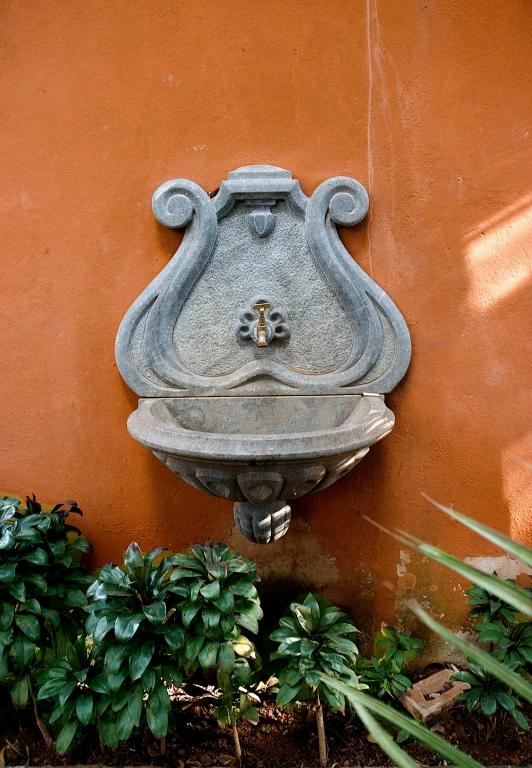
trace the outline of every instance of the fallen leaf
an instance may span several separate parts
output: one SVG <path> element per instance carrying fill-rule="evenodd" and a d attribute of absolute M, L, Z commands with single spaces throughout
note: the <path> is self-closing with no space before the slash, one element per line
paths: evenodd
<path fill-rule="evenodd" d="M 7 746 L 8 745 L 4 745 L 4 746 L 0 751 L 0 766 L 4 766 L 6 765 L 5 760 L 5 753 Z"/>

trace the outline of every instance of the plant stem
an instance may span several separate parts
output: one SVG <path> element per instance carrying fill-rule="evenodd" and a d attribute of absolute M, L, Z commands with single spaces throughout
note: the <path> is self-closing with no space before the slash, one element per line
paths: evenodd
<path fill-rule="evenodd" d="M 162 736 L 159 742 L 159 751 L 161 755 L 165 755 L 166 753 L 166 737 Z"/>
<path fill-rule="evenodd" d="M 324 721 L 323 709 L 318 693 L 316 696 L 316 717 L 318 734 L 319 744 L 319 748 L 320 768 L 326 768 L 327 762 L 327 744 Z"/>
<path fill-rule="evenodd" d="M 235 752 L 240 766 L 242 764 L 242 755 L 240 741 L 237 727 L 236 720 L 232 724 L 232 730 L 235 748 Z"/>
<path fill-rule="evenodd" d="M 34 693 L 30 675 L 28 675 L 28 683 L 29 689 L 33 704 L 34 715 L 36 723 L 43 737 L 45 743 L 47 747 L 53 746 L 53 740 L 44 722 L 41 717 L 38 705 Z"/>

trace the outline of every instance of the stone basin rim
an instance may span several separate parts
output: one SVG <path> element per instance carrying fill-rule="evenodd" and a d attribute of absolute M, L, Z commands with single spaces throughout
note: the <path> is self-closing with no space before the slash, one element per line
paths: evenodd
<path fill-rule="evenodd" d="M 157 398 L 141 399 L 138 409 L 129 416 L 127 427 L 132 437 L 150 450 L 173 456 L 190 458 L 199 461 L 214 461 L 271 462 L 316 459 L 356 452 L 361 448 L 371 446 L 386 436 L 393 429 L 395 418 L 393 412 L 385 406 L 384 400 L 378 397 L 361 397 L 360 404 L 343 424 L 333 428 L 310 431 L 258 434 L 209 432 L 187 429 L 177 424 L 171 426 L 152 415 L 151 408 L 157 402 Z M 356 411 L 360 411 L 359 419 L 352 419 Z"/>

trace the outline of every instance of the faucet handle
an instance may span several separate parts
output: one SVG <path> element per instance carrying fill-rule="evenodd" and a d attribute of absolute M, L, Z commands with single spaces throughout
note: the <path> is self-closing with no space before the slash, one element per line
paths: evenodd
<path fill-rule="evenodd" d="M 253 305 L 253 309 L 264 310 L 271 307 L 271 304 L 267 302 L 261 302 Z"/>

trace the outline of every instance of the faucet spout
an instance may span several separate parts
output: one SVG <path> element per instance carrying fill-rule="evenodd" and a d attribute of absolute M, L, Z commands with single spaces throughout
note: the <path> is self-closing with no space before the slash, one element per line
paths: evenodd
<path fill-rule="evenodd" d="M 256 345 L 260 347 L 268 346 L 268 328 L 265 316 L 265 310 L 272 306 L 268 303 L 265 302 L 261 303 L 253 304 L 253 309 L 257 309 L 259 312 L 259 317 L 257 325 L 257 338 Z"/>

